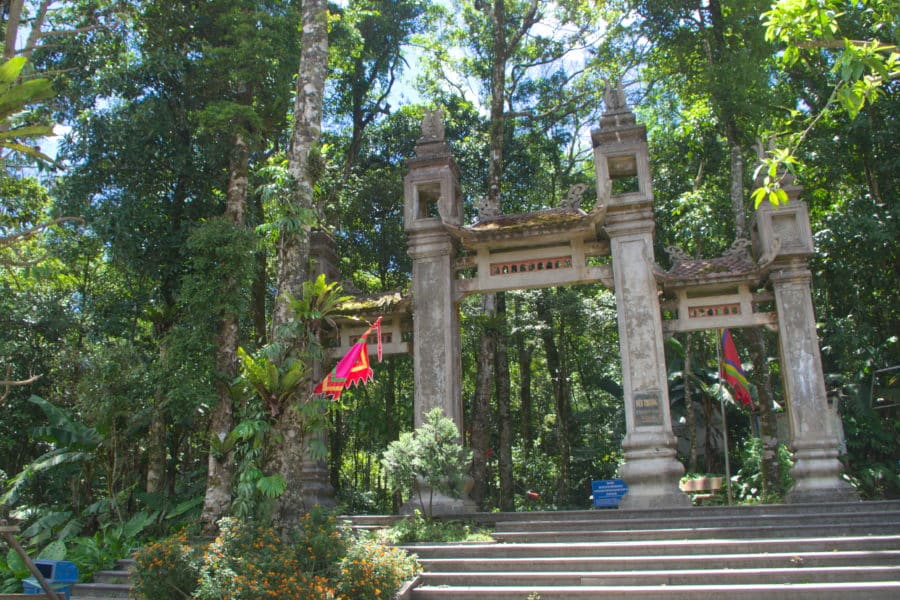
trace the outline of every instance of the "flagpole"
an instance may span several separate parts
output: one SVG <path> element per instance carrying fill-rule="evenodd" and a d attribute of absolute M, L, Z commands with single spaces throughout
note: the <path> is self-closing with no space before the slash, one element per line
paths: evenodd
<path fill-rule="evenodd" d="M 724 456 L 726 479 L 727 498 L 729 505 L 733 503 L 733 498 L 731 485 L 730 481 L 731 479 L 729 455 L 729 445 L 727 429 L 726 415 L 723 390 L 724 390 L 724 384 L 722 374 L 722 352 L 721 347 L 723 334 L 721 329 L 717 329 L 717 338 L 716 342 L 717 356 L 717 373 L 720 389 L 719 397 L 723 427 Z"/>

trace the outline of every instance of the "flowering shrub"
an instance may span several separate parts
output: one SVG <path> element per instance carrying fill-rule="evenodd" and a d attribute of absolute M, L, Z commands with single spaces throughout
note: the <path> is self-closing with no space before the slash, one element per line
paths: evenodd
<path fill-rule="evenodd" d="M 192 595 L 197 585 L 201 555 L 200 551 L 188 543 L 187 534 L 183 532 L 160 541 L 149 544 L 136 553 L 135 590 L 139 598 L 155 599 L 172 598 L 187 598 Z"/>
<path fill-rule="evenodd" d="M 332 577 L 338 574 L 337 568 L 339 563 L 347 555 L 349 534 L 340 528 L 336 519 L 325 510 L 320 507 L 314 507 L 311 511 L 305 514 L 301 519 L 295 543 L 297 557 L 303 570 L 311 574 Z"/>
<path fill-rule="evenodd" d="M 342 600 L 379 600 L 391 598 L 403 582 L 413 577 L 420 569 L 415 556 L 397 548 L 385 546 L 370 540 L 360 542 L 352 546 L 340 565 L 340 582 L 338 586 L 338 597 Z"/>
<path fill-rule="evenodd" d="M 291 598 L 298 600 L 329 600 L 335 596 L 326 579 L 304 569 L 290 543 L 282 539 L 271 527 L 247 524 L 232 518 L 220 520 L 220 535 L 208 546 L 200 572 L 199 586 L 194 596 L 199 600 L 253 600 L 265 597 Z"/>
<path fill-rule="evenodd" d="M 264 598 L 289 598 L 293 600 L 361 600 L 390 598 L 400 585 L 418 571 L 417 560 L 398 549 L 385 547 L 374 541 L 357 542 L 341 529 L 333 517 L 318 509 L 303 518 L 298 529 L 287 538 L 280 536 L 273 528 L 228 518 L 219 521 L 220 535 L 204 549 L 188 544 L 186 536 L 180 535 L 149 545 L 138 553 L 138 570 L 137 597 L 147 600 L 192 598 L 196 600 L 258 600 Z"/>

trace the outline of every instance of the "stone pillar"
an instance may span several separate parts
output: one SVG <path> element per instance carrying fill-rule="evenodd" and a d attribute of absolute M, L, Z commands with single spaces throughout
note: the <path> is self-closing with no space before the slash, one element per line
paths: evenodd
<path fill-rule="evenodd" d="M 627 432 L 623 444 L 625 462 L 621 467 L 619 475 L 630 488 L 620 504 L 621 508 L 647 508 L 669 506 L 690 506 L 690 499 L 677 487 L 685 468 L 676 458 L 677 441 L 672 431 L 668 394 L 661 318 L 656 282 L 652 268 L 652 221 L 648 218 L 628 220 L 629 215 L 617 214 L 614 222 L 608 222 L 606 229 L 610 237 L 617 306 Z"/>
<path fill-rule="evenodd" d="M 455 247 L 452 239 L 441 226 L 431 230 L 420 229 L 410 234 L 408 252 L 412 260 L 414 378 L 414 421 L 416 428 L 424 422 L 424 415 L 435 407 L 440 407 L 446 416 L 453 420 L 460 432 L 463 432 L 463 412 L 460 387 L 461 373 L 459 318 L 453 295 L 453 261 Z"/>
<path fill-rule="evenodd" d="M 791 199 L 786 206 L 772 207 L 767 201 L 760 206 L 756 218 L 758 252 L 774 251 L 776 256 L 770 278 L 774 293 L 779 322 L 779 348 L 782 376 L 789 421 L 789 445 L 793 453 L 794 465 L 791 471 L 794 484 L 787 497 L 788 502 L 826 502 L 859 500 L 858 494 L 841 476 L 842 466 L 838 459 L 840 439 L 831 420 L 817 335 L 811 292 L 811 274 L 807 266 L 807 258 L 814 251 L 806 204 L 796 199 L 801 189 L 788 183 L 785 187 Z"/>
<path fill-rule="evenodd" d="M 447 232 L 445 224 L 456 226 L 461 224 L 461 195 L 458 184 L 458 170 L 444 136 L 444 128 L 439 110 L 425 115 L 422 126 L 422 135 L 415 146 L 416 155 L 408 161 L 409 172 L 404 181 L 404 224 L 408 239 L 408 252 L 412 259 L 413 325 L 414 375 L 415 379 L 414 410 L 416 428 L 423 423 L 425 414 L 435 407 L 440 407 L 462 433 L 461 368 L 458 309 L 455 300 L 455 275 L 453 264 L 456 253 L 455 242 Z"/>
<path fill-rule="evenodd" d="M 456 297 L 454 262 L 458 248 L 444 225 L 460 226 L 462 210 L 457 167 L 444 138 L 444 129 L 439 111 L 427 113 L 422 125 L 422 135 L 416 146 L 416 155 L 408 161 L 409 172 L 404 181 L 404 222 L 408 240 L 408 252 L 412 260 L 414 385 L 414 416 L 416 428 L 423 424 L 425 415 L 438 406 L 448 418 L 452 419 L 461 433 L 464 429 L 461 390 L 461 365 L 459 319 Z M 454 498 L 423 489 L 423 497 L 431 497 L 432 515 L 474 512 L 477 508 L 469 497 Z M 418 501 L 409 501 L 401 508 L 401 512 L 410 513 L 419 506 Z"/>
<path fill-rule="evenodd" d="M 637 124 L 620 90 L 608 90 L 606 95 L 607 109 L 602 118 L 599 129 L 592 132 L 597 183 L 598 204 L 606 204 L 607 213 L 605 230 L 610 240 L 618 318 L 626 420 L 626 434 L 623 444 L 625 461 L 618 474 L 630 487 L 619 506 L 625 508 L 645 508 L 690 505 L 690 498 L 679 489 L 678 483 L 685 469 L 676 457 L 677 440 L 672 431 L 663 344 L 662 321 L 654 272 L 652 190 L 645 128 Z"/>

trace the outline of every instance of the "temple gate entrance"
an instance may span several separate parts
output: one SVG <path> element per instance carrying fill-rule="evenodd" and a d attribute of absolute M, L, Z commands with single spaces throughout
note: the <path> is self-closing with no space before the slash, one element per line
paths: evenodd
<path fill-rule="evenodd" d="M 414 352 L 414 415 L 417 428 L 431 408 L 438 407 L 463 431 L 458 303 L 469 294 L 598 282 L 616 293 L 626 424 L 623 448 L 625 461 L 618 474 L 630 487 L 620 506 L 628 508 L 690 506 L 690 499 L 677 486 L 684 469 L 676 457 L 676 439 L 672 431 L 663 343 L 665 333 L 705 329 L 762 326 L 777 328 L 794 463 L 790 502 L 812 502 L 857 499 L 854 490 L 839 477 L 838 438 L 827 416 L 826 393 L 816 334 L 807 261 L 813 250 L 808 214 L 797 187 L 788 186 L 789 204 L 777 209 L 766 204 L 756 212 L 752 240 L 740 240 L 722 257 L 695 261 L 672 249 L 674 266 L 666 272 L 656 264 L 653 246 L 653 194 L 645 127 L 637 123 L 621 92 L 609 91 L 599 129 L 592 131 L 597 193 L 596 204 L 588 211 L 581 210 L 582 189 L 574 188 L 561 207 L 531 213 L 499 215 L 464 226 L 457 168 L 446 140 L 439 111 L 427 114 L 404 183 L 404 222 L 412 264 L 412 300 L 389 296 L 381 299 L 387 352 Z M 358 333 L 345 322 L 334 355 L 347 351 Z M 472 506 L 446 497 L 435 504 L 435 512 L 459 512 Z M 763 310 L 774 302 L 775 312 Z"/>

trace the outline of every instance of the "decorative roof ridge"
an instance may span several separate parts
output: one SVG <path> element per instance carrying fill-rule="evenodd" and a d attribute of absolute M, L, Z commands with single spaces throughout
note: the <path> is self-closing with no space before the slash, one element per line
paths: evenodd
<path fill-rule="evenodd" d="M 566 208 L 560 207 L 525 213 L 508 214 L 495 218 L 481 220 L 469 226 L 455 226 L 445 223 L 444 227 L 448 233 L 465 244 L 527 237 L 534 236 L 536 232 L 547 234 L 558 234 L 575 230 L 582 231 L 590 227 L 596 227 L 604 218 L 606 211 L 605 206 L 601 205 L 587 212 L 579 208 Z"/>
<path fill-rule="evenodd" d="M 752 242 L 745 238 L 737 238 L 721 256 L 710 258 L 693 258 L 677 246 L 667 246 L 666 251 L 673 260 L 673 266 L 667 271 L 656 265 L 654 271 L 656 278 L 666 286 L 684 287 L 714 283 L 737 282 L 759 282 L 767 275 L 770 267 L 780 248 L 780 242 L 776 241 L 775 246 L 754 262 L 751 254 Z"/>
<path fill-rule="evenodd" d="M 351 294 L 349 299 L 339 305 L 336 311 L 336 317 L 346 317 L 351 313 L 361 313 L 368 314 L 372 313 L 389 314 L 397 312 L 409 311 L 409 306 L 411 299 L 411 295 L 401 290 L 393 290 L 366 294 Z"/>
<path fill-rule="evenodd" d="M 522 221 L 527 217 L 556 214 L 560 215 L 571 214 L 578 214 L 585 217 L 588 213 L 579 207 L 560 206 L 521 213 L 502 213 L 498 215 L 492 215 L 485 217 L 480 217 L 470 226 L 464 226 L 469 228 L 487 224 L 495 224 L 502 221 Z"/>

